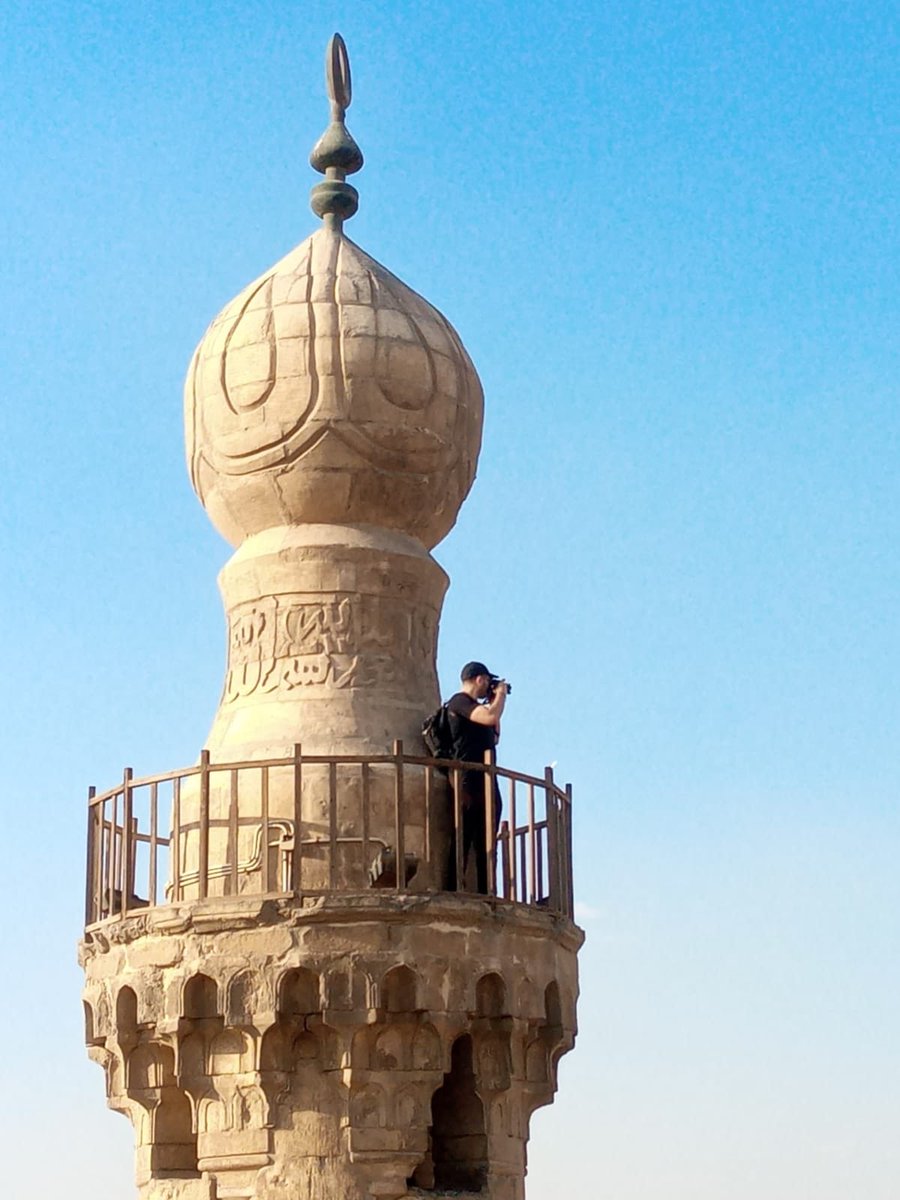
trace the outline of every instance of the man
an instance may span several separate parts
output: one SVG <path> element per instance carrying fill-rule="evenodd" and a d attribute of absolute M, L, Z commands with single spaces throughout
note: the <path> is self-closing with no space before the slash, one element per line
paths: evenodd
<path fill-rule="evenodd" d="M 483 763 L 486 750 L 494 750 L 500 735 L 500 723 L 508 691 L 508 684 L 494 676 L 482 662 L 473 661 L 466 664 L 461 670 L 461 689 L 446 703 L 453 742 L 452 757 L 459 762 Z M 471 851 L 475 854 L 477 892 L 488 893 L 487 842 L 485 811 L 485 774 L 480 771 L 468 770 L 459 773 L 463 873 L 465 877 Z M 495 784 L 493 790 L 493 824 L 495 835 L 499 825 L 501 806 L 499 791 Z M 458 886 L 456 878 L 456 855 L 453 851 L 450 867 L 450 886 L 452 891 Z"/>

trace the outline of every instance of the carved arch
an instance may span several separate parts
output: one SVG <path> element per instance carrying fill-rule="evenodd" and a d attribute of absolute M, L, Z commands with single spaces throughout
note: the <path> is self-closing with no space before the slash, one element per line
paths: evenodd
<path fill-rule="evenodd" d="M 247 1025 L 253 1023 L 254 1011 L 257 1005 L 257 991 L 254 973 L 248 970 L 237 972 L 228 985 L 228 1005 L 227 1009 L 229 1022 L 236 1025 Z"/>
<path fill-rule="evenodd" d="M 214 1018 L 220 1015 L 219 1006 L 218 987 L 214 980 L 202 973 L 197 973 L 188 979 L 184 987 L 182 998 L 182 1015 L 187 1018 L 194 1019 L 205 1019 Z"/>
<path fill-rule="evenodd" d="M 280 1016 L 307 1016 L 321 1011 L 320 987 L 320 977 L 316 972 L 304 967 L 297 967 L 286 972 L 279 981 L 277 1009 Z"/>
<path fill-rule="evenodd" d="M 416 974 L 404 963 L 390 969 L 383 978 L 381 988 L 381 1006 L 387 1013 L 410 1014 L 418 1011 L 418 980 Z"/>
<path fill-rule="evenodd" d="M 491 972 L 482 976 L 476 983 L 475 1000 L 476 1011 L 479 1016 L 487 1018 L 497 1018 L 507 1015 L 507 992 L 505 983 L 501 975 L 495 972 Z"/>
<path fill-rule="evenodd" d="M 89 1001 L 83 999 L 84 1033 L 84 1038 L 86 1046 L 102 1046 L 106 1040 L 98 1033 L 94 1009 Z"/>
<path fill-rule="evenodd" d="M 119 990 L 116 999 L 116 1031 L 119 1037 L 136 1033 L 138 1024 L 138 1008 L 137 995 L 131 987 L 126 985 Z"/>

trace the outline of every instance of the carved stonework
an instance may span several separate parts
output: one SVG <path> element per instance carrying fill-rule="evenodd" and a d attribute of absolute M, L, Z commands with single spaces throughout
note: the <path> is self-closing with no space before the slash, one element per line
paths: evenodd
<path fill-rule="evenodd" d="M 439 1196 L 477 1184 L 487 1198 L 522 1200 L 529 1118 L 535 1108 L 552 1100 L 558 1059 L 574 1042 L 577 937 L 572 928 L 537 914 L 498 913 L 485 921 L 479 901 L 437 898 L 413 911 L 399 901 L 380 914 L 361 921 L 359 909 L 334 910 L 327 924 L 299 921 L 247 927 L 233 904 L 221 914 L 216 933 L 158 934 L 104 949 L 90 942 L 82 948 L 87 972 L 86 1022 L 95 1055 L 106 1060 L 109 1104 L 130 1116 L 135 1128 L 139 1182 L 144 1200 L 187 1200 L 202 1180 L 212 1185 L 211 1195 L 240 1193 L 258 1200 L 361 1200 L 374 1195 L 396 1200 L 414 1186 Z M 147 959 L 163 962 L 153 989 L 144 987 Z M 301 1166 L 319 1160 L 318 1176 Z M 171 1190 L 175 1171 L 184 1190 Z"/>
<path fill-rule="evenodd" d="M 297 689 L 362 687 L 383 690 L 399 685 L 405 688 L 411 672 L 425 664 L 433 671 L 438 618 L 433 609 L 399 604 L 381 596 L 337 593 L 326 599 L 313 599 L 296 594 L 275 596 L 237 606 L 230 614 L 227 670 L 223 701 L 232 702 L 257 693 L 291 692 Z"/>
<path fill-rule="evenodd" d="M 243 292 L 216 317 L 194 355 L 185 386 L 187 445 L 192 483 L 219 530 L 235 544 L 264 528 L 298 522 L 365 522 L 409 532 L 431 547 L 447 533 L 472 482 L 480 443 L 483 399 L 477 374 L 454 329 L 445 317 L 342 234 L 323 227 Z"/>
<path fill-rule="evenodd" d="M 362 155 L 344 123 L 352 91 L 346 47 L 336 34 L 326 56 L 331 118 L 309 161 L 324 178 L 312 191 L 312 206 L 324 226 L 244 290 L 214 319 L 192 358 L 185 386 L 186 444 L 191 481 L 213 524 L 237 549 L 219 575 L 228 631 L 224 692 L 196 770 L 124 782 L 91 802 L 87 931 L 83 944 L 85 1042 L 105 1072 L 108 1103 L 134 1124 L 139 1200 L 395 1200 L 479 1193 L 483 1200 L 523 1200 L 530 1114 L 555 1093 L 557 1061 L 574 1043 L 579 931 L 561 913 L 560 862 L 568 852 L 549 798 L 543 822 L 531 811 L 531 894 L 524 896 L 526 842 L 515 820 L 498 842 L 516 868 L 496 895 L 447 894 L 456 810 L 446 770 L 423 759 L 422 722 L 439 702 L 435 644 L 448 578 L 429 552 L 451 529 L 476 474 L 484 401 L 476 370 L 448 319 L 342 234 L 359 196 L 346 179 L 362 167 Z M 135 876 L 150 862 L 147 897 L 133 891 Z M 172 800 L 169 828 L 159 802 L 162 791 Z M 542 780 L 518 775 L 521 794 Z M 140 824 L 149 802 L 150 832 Z"/>

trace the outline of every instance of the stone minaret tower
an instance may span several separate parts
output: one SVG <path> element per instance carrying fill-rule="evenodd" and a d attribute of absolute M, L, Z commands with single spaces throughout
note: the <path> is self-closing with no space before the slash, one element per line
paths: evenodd
<path fill-rule="evenodd" d="M 229 629 L 225 686 L 206 746 L 195 766 L 136 781 L 128 770 L 117 787 L 89 797 L 84 996 L 88 1052 L 105 1067 L 108 1105 L 132 1119 L 136 1141 L 136 1180 L 142 1200 L 359 1200 L 475 1194 L 491 1200 L 522 1200 L 530 1115 L 554 1096 L 558 1059 L 574 1043 L 579 931 L 571 921 L 571 794 L 552 780 L 481 763 L 487 796 L 497 784 L 505 806 L 499 832 L 489 826 L 489 894 L 474 892 L 472 865 L 463 861 L 455 769 L 427 757 L 418 731 L 439 700 L 434 651 L 447 576 L 429 553 L 451 528 L 474 478 L 482 425 L 482 386 L 457 333 L 441 314 L 345 237 L 342 224 L 357 210 L 358 194 L 345 177 L 362 167 L 362 155 L 343 122 L 352 95 L 346 48 L 336 35 L 326 54 L 332 120 L 310 158 L 325 179 L 312 189 L 312 206 L 323 227 L 248 287 L 215 318 L 192 358 L 185 389 L 187 455 L 192 482 L 212 522 L 237 549 L 219 577 Z"/>

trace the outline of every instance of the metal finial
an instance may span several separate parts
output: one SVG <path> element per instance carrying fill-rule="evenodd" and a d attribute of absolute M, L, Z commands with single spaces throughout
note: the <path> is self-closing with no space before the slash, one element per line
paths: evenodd
<path fill-rule="evenodd" d="M 329 227 L 340 230 L 343 221 L 353 216 L 358 207 L 358 191 L 345 181 L 346 176 L 359 170 L 363 164 L 363 155 L 344 123 L 345 113 L 351 102 L 352 90 L 349 60 L 345 43 L 340 34 L 335 33 L 329 42 L 326 52 L 326 83 L 331 109 L 331 122 L 311 152 L 310 162 L 314 169 L 324 175 L 327 179 L 311 188 L 311 208 Z"/>
<path fill-rule="evenodd" d="M 330 41 L 326 53 L 326 80 L 329 97 L 337 110 L 333 109 L 333 119 L 342 121 L 346 110 L 350 105 L 352 98 L 352 87 L 349 60 L 345 42 L 340 34 L 335 34 Z"/>

